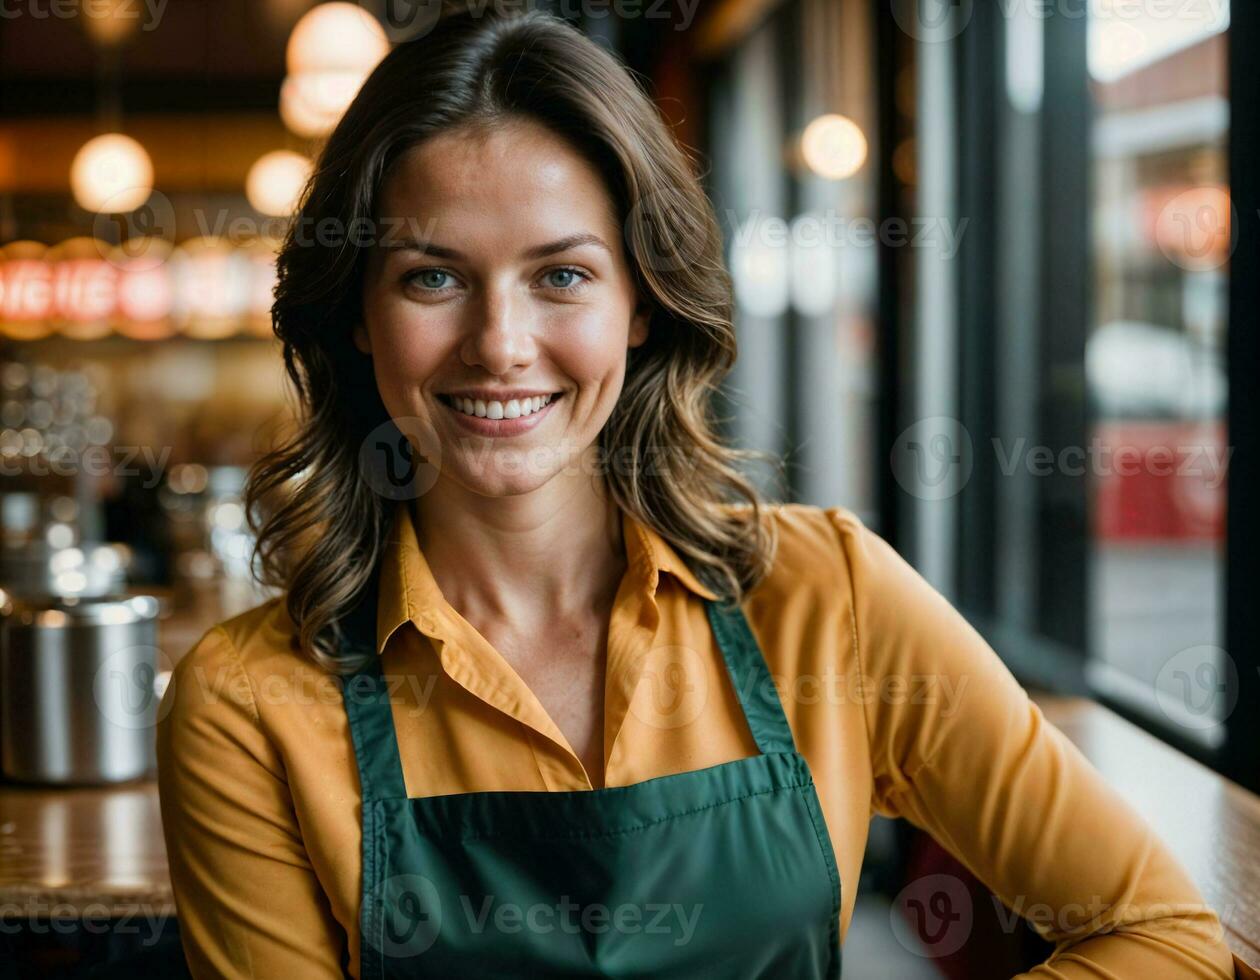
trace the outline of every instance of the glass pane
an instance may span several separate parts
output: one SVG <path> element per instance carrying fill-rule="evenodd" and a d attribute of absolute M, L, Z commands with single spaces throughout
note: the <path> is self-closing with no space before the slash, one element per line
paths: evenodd
<path fill-rule="evenodd" d="M 1102 0 L 1090 5 L 1089 62 L 1096 112 L 1093 136 L 1093 238 L 1095 314 L 1085 356 L 1091 408 L 1090 463 L 1092 558 L 1090 676 L 1107 692 L 1161 715 L 1183 733 L 1214 745 L 1224 735 L 1219 723 L 1227 712 L 1225 674 L 1232 664 L 1221 648 L 1226 448 L 1226 366 L 1227 282 L 1232 208 L 1228 189 L 1226 59 L 1227 1 L 1213 0 L 1166 5 Z"/>

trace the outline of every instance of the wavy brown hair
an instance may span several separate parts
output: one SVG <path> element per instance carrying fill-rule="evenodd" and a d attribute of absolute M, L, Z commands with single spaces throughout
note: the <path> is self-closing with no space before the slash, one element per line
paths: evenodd
<path fill-rule="evenodd" d="M 484 13 L 448 8 L 425 36 L 397 45 L 369 76 L 322 150 L 279 253 L 273 324 L 296 396 L 297 425 L 290 437 L 252 466 L 244 497 L 261 581 L 283 589 L 296 645 L 328 670 L 354 671 L 363 661 L 342 647 L 344 618 L 367 587 L 389 531 L 393 502 L 375 491 L 361 470 L 358 449 L 374 428 L 391 424 L 376 387 L 370 358 L 355 348 L 350 333 L 360 319 L 365 248 L 337 230 L 376 227 L 379 193 L 395 159 L 435 133 L 524 117 L 547 126 L 592 162 L 605 179 L 624 229 L 625 249 L 639 294 L 653 305 L 647 342 L 629 350 L 623 392 L 598 440 L 602 458 L 621 461 L 603 474 L 613 501 L 670 542 L 702 581 L 727 600 L 739 601 L 768 572 L 778 542 L 756 487 L 736 466 L 743 459 L 774 457 L 725 445 L 712 412 L 713 396 L 736 360 L 730 277 L 723 263 L 721 231 L 691 164 L 633 74 L 608 51 L 557 16 L 536 10 L 503 13 L 486 4 Z"/>

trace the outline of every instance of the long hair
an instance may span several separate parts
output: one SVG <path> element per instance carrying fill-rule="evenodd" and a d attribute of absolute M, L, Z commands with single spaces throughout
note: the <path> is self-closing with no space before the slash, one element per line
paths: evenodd
<path fill-rule="evenodd" d="M 652 303 L 648 340 L 629 351 L 623 391 L 598 441 L 601 458 L 619 460 L 604 476 L 612 500 L 672 544 L 701 580 L 727 601 L 739 601 L 770 569 L 777 541 L 756 486 L 737 469 L 738 460 L 774 457 L 725 445 L 712 412 L 713 397 L 736 360 L 731 281 L 723 262 L 721 230 L 691 164 L 633 74 L 606 49 L 557 16 L 538 10 L 499 12 L 487 4 L 484 11 L 448 9 L 426 35 L 397 45 L 371 73 L 324 146 L 281 246 L 272 318 L 297 403 L 296 429 L 251 468 L 244 496 L 261 582 L 283 589 L 298 648 L 335 673 L 355 670 L 362 658 L 341 650 L 342 621 L 365 589 L 383 550 L 394 505 L 363 476 L 358 450 L 372 431 L 391 423 L 375 384 L 370 358 L 355 348 L 350 333 L 360 318 L 365 249 L 355 245 L 354 228 L 375 227 L 382 183 L 397 157 L 430 136 L 457 128 L 492 126 L 517 116 L 543 124 L 588 158 L 605 178 L 624 230 L 625 249 L 639 294 Z"/>

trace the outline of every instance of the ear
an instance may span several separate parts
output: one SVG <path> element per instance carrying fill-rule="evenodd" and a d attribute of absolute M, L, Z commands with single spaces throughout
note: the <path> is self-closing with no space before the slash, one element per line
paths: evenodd
<path fill-rule="evenodd" d="M 630 324 L 628 346 L 632 348 L 642 345 L 648 338 L 650 330 L 649 326 L 652 312 L 652 305 L 646 301 L 640 301 L 636 308 Z"/>
<path fill-rule="evenodd" d="M 352 338 L 356 348 L 364 354 L 371 355 L 371 348 L 370 337 L 366 328 L 361 321 L 354 326 L 352 333 Z"/>

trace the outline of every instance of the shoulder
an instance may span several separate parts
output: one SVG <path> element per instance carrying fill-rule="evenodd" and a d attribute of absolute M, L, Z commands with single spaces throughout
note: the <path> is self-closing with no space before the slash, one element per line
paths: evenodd
<path fill-rule="evenodd" d="M 847 507 L 786 504 L 768 507 L 768 518 L 777 530 L 778 544 L 771 572 L 752 593 L 758 601 L 772 607 L 799 606 L 803 599 L 813 605 L 847 612 L 856 651 L 870 669 L 883 662 L 891 670 L 906 657 L 936 657 L 944 644 L 962 645 L 975 649 L 982 645 L 977 634 L 950 602 L 881 536 Z"/>
<path fill-rule="evenodd" d="M 876 772 L 910 773 L 932 756 L 957 724 L 989 725 L 995 730 L 1018 722 L 1028 698 L 1001 659 L 959 610 L 888 543 L 847 508 L 790 505 L 777 508 L 773 519 L 783 535 L 773 572 L 753 594 L 766 619 L 788 616 L 803 626 L 790 632 L 794 642 L 834 649 L 847 670 L 856 670 Z"/>
<path fill-rule="evenodd" d="M 255 683 L 263 678 L 277 674 L 290 675 L 303 668 L 321 673 L 319 667 L 299 652 L 294 641 L 296 629 L 287 611 L 284 596 L 280 595 L 221 621 L 207 629 L 193 646 L 177 658 L 175 673 L 186 673 L 214 669 L 229 669 L 241 673 Z"/>
<path fill-rule="evenodd" d="M 850 509 L 839 505 L 826 507 L 796 503 L 767 505 L 764 520 L 772 526 L 776 542 L 775 556 L 770 572 L 757 590 L 800 589 L 811 584 L 827 592 L 833 601 L 841 597 L 854 598 L 858 592 L 894 587 L 898 578 L 908 574 L 917 575 L 892 546 Z"/>
<path fill-rule="evenodd" d="M 293 702 L 291 695 L 299 685 L 315 682 L 327 672 L 297 652 L 292 641 L 294 629 L 282 595 L 210 626 L 189 649 L 177 655 L 159 709 L 158 740 L 161 747 L 194 740 L 240 744 L 256 742 L 268 726 L 268 704 Z"/>

